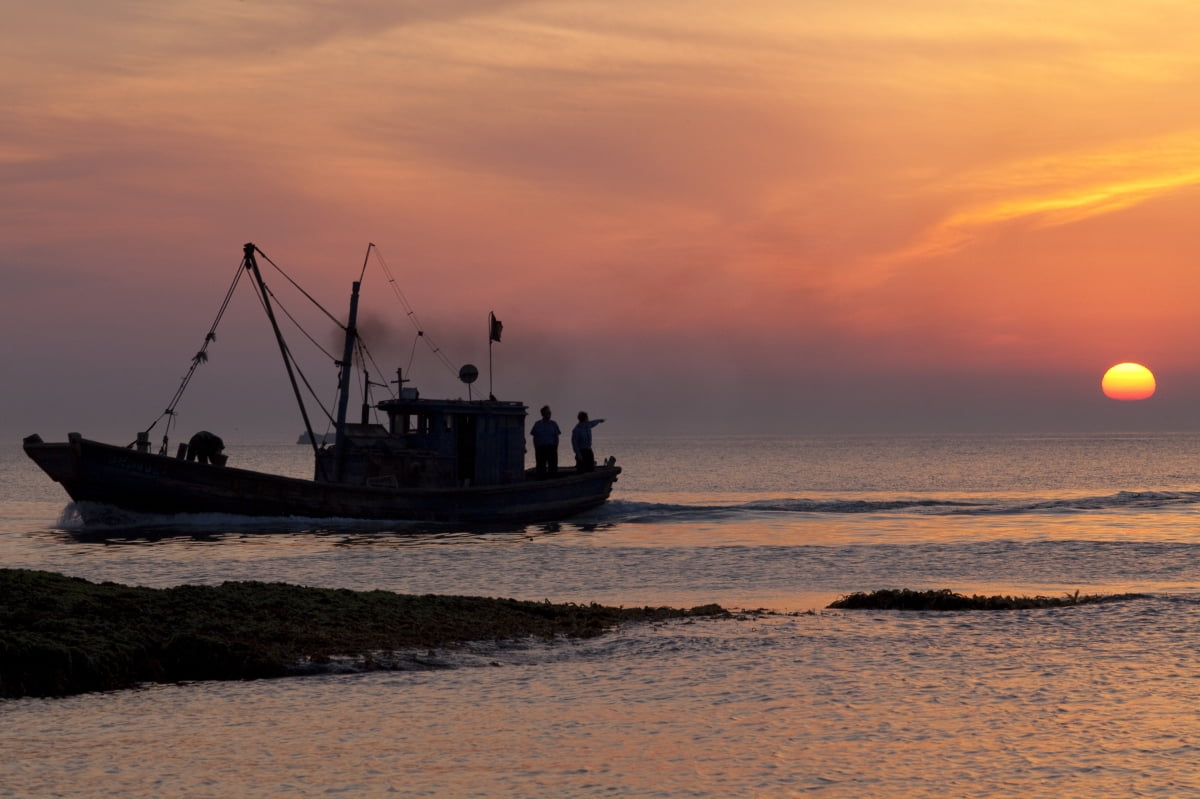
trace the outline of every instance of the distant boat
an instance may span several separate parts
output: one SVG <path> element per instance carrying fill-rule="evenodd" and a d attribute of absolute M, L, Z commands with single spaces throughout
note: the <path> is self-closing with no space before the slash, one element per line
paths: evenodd
<path fill-rule="evenodd" d="M 299 445 L 311 445 L 314 440 L 320 445 L 329 445 L 336 442 L 336 433 L 325 433 L 319 436 L 309 432 L 305 432 L 300 434 L 296 443 Z"/>
<path fill-rule="evenodd" d="M 101 443 L 70 432 L 66 442 L 46 443 L 36 434 L 24 438 L 24 451 L 72 497 L 85 524 L 109 520 L 112 508 L 146 514 L 221 513 L 265 517 L 302 517 L 485 523 L 523 523 L 562 519 L 606 502 L 621 470 L 612 458 L 590 471 L 562 468 L 555 476 L 541 479 L 524 466 L 526 405 L 517 401 L 423 399 L 414 388 L 399 387 L 399 396 L 376 403 L 375 408 L 387 416 L 387 425 L 366 423 L 368 407 L 364 399 L 362 423 L 346 422 L 355 342 L 359 282 L 354 282 L 340 371 L 335 431 L 332 442 L 313 436 L 303 402 L 298 403 L 308 429 L 300 441 L 314 446 L 315 472 L 311 481 L 226 466 L 222 441 L 216 440 L 217 452 L 197 434 L 189 445 L 181 444 L 175 455 L 150 450 L 148 429 L 128 448 Z M 250 272 L 281 347 L 298 401 L 301 396 L 255 255 L 262 251 L 247 243 L 241 267 Z M 479 373 L 468 365 L 459 374 L 468 384 Z M 207 360 L 202 349 L 192 367 Z"/>

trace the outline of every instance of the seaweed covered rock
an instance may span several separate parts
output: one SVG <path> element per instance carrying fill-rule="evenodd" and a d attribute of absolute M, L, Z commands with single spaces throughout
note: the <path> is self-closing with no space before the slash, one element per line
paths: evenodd
<path fill-rule="evenodd" d="M 1143 598 L 1141 594 L 1097 595 L 1081 595 L 1077 592 L 1060 597 L 1029 597 L 965 595 L 953 592 L 948 589 L 917 591 L 906 589 L 886 589 L 867 593 L 859 592 L 844 596 L 829 605 L 831 609 L 860 609 L 922 611 L 1012 610 L 1071 606 Z"/>
<path fill-rule="evenodd" d="M 389 592 L 312 588 L 278 583 L 230 582 L 215 586 L 188 585 L 158 589 L 93 582 L 42 571 L 0 569 L 0 697 L 52 696 L 129 687 L 139 683 L 215 679 L 247 679 L 282 676 L 300 662 L 322 662 L 334 657 L 478 641 L 561 636 L 584 638 L 599 635 L 621 623 L 654 621 L 680 617 L 728 615 L 716 604 L 692 609 L 613 607 L 442 595 L 409 596 Z"/>

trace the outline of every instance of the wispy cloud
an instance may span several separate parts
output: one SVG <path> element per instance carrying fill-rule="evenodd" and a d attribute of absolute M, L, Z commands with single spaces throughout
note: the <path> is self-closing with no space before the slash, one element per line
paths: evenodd
<path fill-rule="evenodd" d="M 1040 158 L 1023 163 L 992 165 L 986 170 L 957 176 L 942 186 L 930 187 L 929 192 L 951 195 L 950 205 L 959 206 L 925 229 L 909 246 L 873 259 L 865 274 L 859 273 L 855 279 L 878 279 L 909 262 L 948 257 L 985 239 L 990 231 L 1002 225 L 1023 224 L 1032 229 L 1056 227 L 1127 209 L 1185 188 L 1200 185 L 1200 130 L 1146 141 L 1126 143 L 1108 149 Z"/>

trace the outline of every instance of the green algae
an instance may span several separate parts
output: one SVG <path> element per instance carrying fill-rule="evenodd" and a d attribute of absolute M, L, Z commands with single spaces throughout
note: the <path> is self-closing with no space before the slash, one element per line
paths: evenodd
<path fill-rule="evenodd" d="M 313 588 L 279 583 L 229 582 L 213 586 L 188 585 L 159 589 L 93 582 L 42 571 L 0 568 L 0 697 L 53 696 L 126 688 L 142 683 L 269 678 L 293 673 L 298 662 L 321 663 L 339 657 L 422 648 L 445 647 L 468 642 L 513 640 L 523 638 L 593 638 L 621 624 L 701 616 L 728 616 L 717 604 L 691 608 L 630 608 L 443 595 L 405 595 L 382 591 Z M 366 656 L 364 662 L 386 662 Z"/>
<path fill-rule="evenodd" d="M 968 596 L 953 592 L 948 589 L 917 591 L 906 589 L 887 589 L 866 593 L 860 592 L 846 595 L 827 606 L 832 609 L 859 609 L 921 611 L 1016 610 L 1064 607 L 1145 598 L 1143 594 L 1080 595 L 1078 591 L 1061 597 L 1029 596 Z"/>

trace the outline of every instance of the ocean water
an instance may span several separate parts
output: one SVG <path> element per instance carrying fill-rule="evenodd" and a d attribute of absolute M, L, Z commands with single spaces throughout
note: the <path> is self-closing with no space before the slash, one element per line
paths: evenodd
<path fill-rule="evenodd" d="M 615 455 L 625 470 L 608 505 L 568 522 L 509 530 L 213 517 L 182 521 L 158 518 L 119 528 L 83 530 L 63 494 L 12 446 L 0 455 L 0 564 L 153 587 L 253 579 L 321 586 L 613 604 L 689 606 L 711 602 L 746 611 L 737 618 L 630 626 L 593 640 L 480 644 L 422 653 L 427 669 L 380 673 L 344 672 L 268 681 L 171 685 L 57 699 L 0 700 L 0 797 L 434 796 L 439 797 L 1067 797 L 1200 797 L 1200 434 L 1060 436 L 623 438 L 597 434 L 597 455 Z M 919 613 L 826 610 L 839 595 L 882 588 L 947 588 L 964 593 L 1041 594 L 1139 592 L 1147 598 L 1101 605 L 1015 612 Z M 230 463 L 306 476 L 311 451 L 290 444 L 229 447 Z"/>

